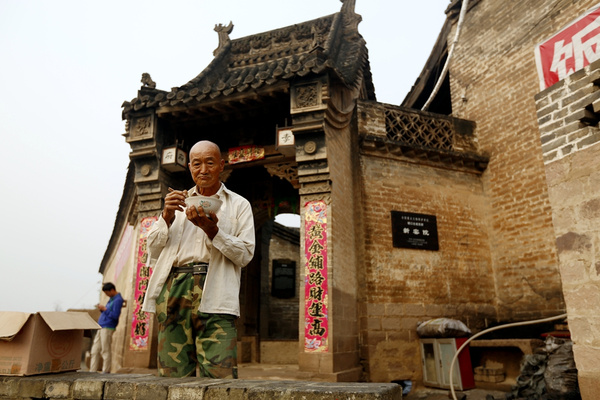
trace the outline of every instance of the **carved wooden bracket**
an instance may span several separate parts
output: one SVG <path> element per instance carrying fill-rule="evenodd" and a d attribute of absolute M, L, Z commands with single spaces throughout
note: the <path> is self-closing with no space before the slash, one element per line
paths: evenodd
<path fill-rule="evenodd" d="M 146 115 L 142 115 L 137 117 L 128 119 L 126 125 L 126 140 L 128 143 L 150 139 L 153 139 L 155 135 L 155 115 L 148 113 Z"/>
<path fill-rule="evenodd" d="M 304 108 L 318 106 L 320 102 L 319 92 L 319 88 L 317 84 L 311 84 L 309 85 L 301 85 L 295 88 L 295 92 L 296 96 L 295 100 L 297 108 Z"/>
<path fill-rule="evenodd" d="M 296 163 L 280 163 L 278 164 L 273 164 L 265 165 L 265 167 L 271 176 L 277 176 L 281 179 L 285 179 L 289 181 L 296 190 L 300 188 L 298 177 L 298 167 Z"/>

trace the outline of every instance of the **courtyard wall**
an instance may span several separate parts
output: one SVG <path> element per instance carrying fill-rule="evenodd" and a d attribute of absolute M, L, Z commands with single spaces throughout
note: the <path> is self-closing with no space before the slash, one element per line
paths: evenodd
<path fill-rule="evenodd" d="M 536 95 L 540 135 L 545 163 L 562 282 L 580 388 L 583 399 L 595 399 L 600 385 L 600 318 L 598 314 L 600 307 L 600 187 L 600 133 L 598 125 L 600 106 L 600 61 L 596 62 Z"/>

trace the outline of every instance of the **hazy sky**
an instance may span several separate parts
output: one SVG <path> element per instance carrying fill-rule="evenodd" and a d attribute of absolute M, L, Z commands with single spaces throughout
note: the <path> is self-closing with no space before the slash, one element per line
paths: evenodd
<path fill-rule="evenodd" d="M 99 300 L 101 276 L 98 270 L 112 231 L 125 179 L 130 148 L 123 138 L 124 123 L 121 119 L 121 104 L 137 96 L 142 72 L 150 73 L 159 90 L 183 85 L 202 71 L 211 61 L 219 40 L 214 25 L 234 22 L 233 39 L 290 25 L 338 12 L 342 3 L 338 0 L 240 0 L 106 1 L 98 2 L 75 0 L 0 0 L 0 136 L 2 140 L 0 166 L 2 228 L 0 235 L 0 310 L 33 312 L 92 307 Z M 376 94 L 379 102 L 400 104 L 417 78 L 443 25 L 448 0 L 356 0 L 356 12 L 363 16 L 358 29 L 367 42 Z"/>

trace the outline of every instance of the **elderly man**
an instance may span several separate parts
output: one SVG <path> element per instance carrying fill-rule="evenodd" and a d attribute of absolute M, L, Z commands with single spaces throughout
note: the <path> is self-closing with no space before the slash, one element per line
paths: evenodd
<path fill-rule="evenodd" d="M 225 164 L 218 146 L 210 141 L 200 141 L 191 148 L 189 167 L 195 186 L 188 190 L 169 190 L 162 213 L 148 235 L 148 246 L 151 266 L 155 269 L 150 279 L 143 307 L 144 311 L 156 313 L 159 326 L 158 341 L 158 368 L 160 376 L 179 377 L 193 376 L 199 366 L 200 376 L 216 378 L 237 378 L 237 335 L 235 321 L 239 315 L 239 294 L 241 278 L 241 269 L 249 263 L 254 255 L 255 239 L 253 216 L 249 202 L 239 195 L 227 189 L 219 180 Z M 186 206 L 185 197 L 197 195 L 215 197 L 223 202 L 216 214 L 211 212 L 207 215 L 202 207 Z"/>

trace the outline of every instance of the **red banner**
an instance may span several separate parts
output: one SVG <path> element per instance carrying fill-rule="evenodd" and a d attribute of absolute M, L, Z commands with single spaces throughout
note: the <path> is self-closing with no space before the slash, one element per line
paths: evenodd
<path fill-rule="evenodd" d="M 535 51 L 536 62 L 540 84 L 540 89 L 543 90 L 549 87 L 600 58 L 600 3 L 550 38 L 536 46 Z"/>
<path fill-rule="evenodd" d="M 137 351 L 148 349 L 149 328 L 149 315 L 141 309 L 150 276 L 152 271 L 148 264 L 147 238 L 149 231 L 153 224 L 158 218 L 156 217 L 147 217 L 141 220 L 139 234 L 135 280 L 133 314 L 131 330 L 130 350 Z"/>
<path fill-rule="evenodd" d="M 305 279 L 305 342 L 304 347 L 306 352 L 328 352 L 328 294 L 327 261 L 327 223 L 326 204 L 322 200 L 306 203 L 305 210 L 305 254 L 306 258 Z"/>
<path fill-rule="evenodd" d="M 259 147 L 252 145 L 244 146 L 233 148 L 228 149 L 228 164 L 234 164 L 252 161 L 257 160 L 264 159 L 265 155 L 265 148 Z"/>

